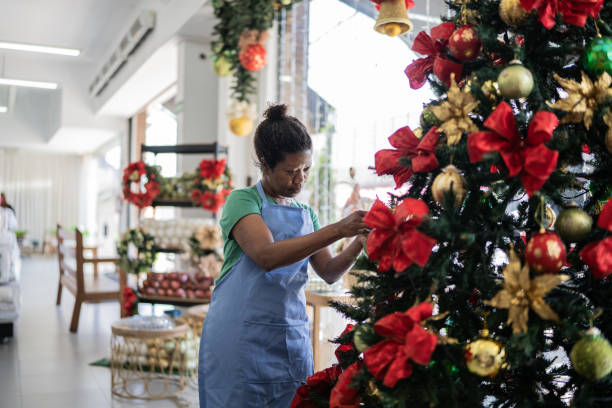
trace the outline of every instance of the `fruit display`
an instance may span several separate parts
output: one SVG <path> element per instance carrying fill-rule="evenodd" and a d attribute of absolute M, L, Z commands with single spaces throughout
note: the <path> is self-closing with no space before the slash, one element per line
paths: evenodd
<path fill-rule="evenodd" d="M 141 284 L 140 291 L 145 297 L 166 298 L 170 300 L 195 301 L 204 303 L 210 299 L 212 288 L 214 282 L 213 278 L 205 275 L 199 272 L 193 275 L 183 272 L 179 272 L 159 273 L 151 272 Z"/>

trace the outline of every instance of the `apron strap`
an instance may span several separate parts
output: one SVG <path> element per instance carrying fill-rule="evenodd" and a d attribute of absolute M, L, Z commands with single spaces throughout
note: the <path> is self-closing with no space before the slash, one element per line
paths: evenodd
<path fill-rule="evenodd" d="M 262 209 L 265 207 L 267 207 L 268 203 L 266 196 L 263 190 L 262 183 L 260 180 L 256 185 L 257 190 L 262 200 Z"/>

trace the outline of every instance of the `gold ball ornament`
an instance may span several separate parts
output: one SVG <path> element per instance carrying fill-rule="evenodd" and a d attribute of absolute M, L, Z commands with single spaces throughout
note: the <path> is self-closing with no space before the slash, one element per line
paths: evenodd
<path fill-rule="evenodd" d="M 590 380 L 596 381 L 605 377 L 612 372 L 612 347 L 606 338 L 605 339 L 597 328 L 591 328 L 585 333 L 586 335 L 575 344 L 570 353 L 570 358 L 575 371 Z"/>
<path fill-rule="evenodd" d="M 231 75 L 232 73 L 231 64 L 229 60 L 224 56 L 219 56 L 221 57 L 216 58 L 213 64 L 213 69 L 216 74 L 221 77 L 225 77 Z"/>
<path fill-rule="evenodd" d="M 252 132 L 254 126 L 253 121 L 250 117 L 246 116 L 242 116 L 240 117 L 234 118 L 229 121 L 229 127 L 231 132 L 237 136 L 242 137 L 246 136 Z"/>
<path fill-rule="evenodd" d="M 292 0 L 281 0 L 280 3 L 285 6 L 287 6 L 291 4 L 292 2 Z"/>
<path fill-rule="evenodd" d="M 376 334 L 372 326 L 367 324 L 362 324 L 355 329 L 355 333 L 353 338 L 353 342 L 355 345 L 356 350 L 360 353 L 363 353 L 370 345 L 365 342 L 363 338 L 365 336 L 367 337 Z"/>
<path fill-rule="evenodd" d="M 612 127 L 610 127 L 607 132 L 606 135 L 605 144 L 607 149 L 610 154 L 612 154 Z"/>
<path fill-rule="evenodd" d="M 522 65 L 522 63 L 518 60 L 514 60 L 509 63 L 509 65 L 501 71 L 497 79 L 500 92 L 505 98 L 513 99 L 524 98 L 530 94 L 534 86 L 534 80 L 530 71 Z"/>
<path fill-rule="evenodd" d="M 529 12 L 522 7 L 520 0 L 502 0 L 499 5 L 499 15 L 503 22 L 510 26 L 515 27 L 522 25 L 526 22 L 529 15 Z"/>
<path fill-rule="evenodd" d="M 494 378 L 502 368 L 506 366 L 505 360 L 506 356 L 505 349 L 502 344 L 488 337 L 483 337 L 467 344 L 464 351 L 465 353 L 466 365 L 469 371 L 482 377 Z"/>
<path fill-rule="evenodd" d="M 444 204 L 444 197 L 447 192 L 450 192 L 454 197 L 454 206 L 457 207 L 461 205 L 466 195 L 465 180 L 458 170 L 454 165 L 447 165 L 442 171 L 433 181 L 431 189 L 434 200 L 440 204 Z"/>
<path fill-rule="evenodd" d="M 589 234 L 591 232 L 593 220 L 586 212 L 581 209 L 573 202 L 568 209 L 563 210 L 560 214 L 555 225 L 555 230 L 565 242 L 577 242 L 586 238 Z"/>

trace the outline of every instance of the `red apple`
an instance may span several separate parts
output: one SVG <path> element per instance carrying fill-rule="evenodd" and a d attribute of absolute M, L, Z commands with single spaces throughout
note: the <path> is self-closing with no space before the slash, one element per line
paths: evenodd
<path fill-rule="evenodd" d="M 180 273 L 178 277 L 178 280 L 182 283 L 184 283 L 188 281 L 189 279 L 189 274 L 185 273 Z"/>
<path fill-rule="evenodd" d="M 160 296 L 166 296 L 166 289 L 160 288 L 161 289 L 157 289 L 157 295 Z"/>
<path fill-rule="evenodd" d="M 169 279 L 177 279 L 178 277 L 178 273 L 174 272 L 170 272 L 172 273 L 168 273 L 167 275 Z"/>
<path fill-rule="evenodd" d="M 200 282 L 205 280 L 206 279 L 206 275 L 201 272 L 197 272 L 195 275 L 195 278 L 197 282 Z"/>
<path fill-rule="evenodd" d="M 196 295 L 195 294 L 194 290 L 190 289 L 187 289 L 186 292 L 186 297 L 188 298 L 192 298 Z"/>
<path fill-rule="evenodd" d="M 170 287 L 174 290 L 175 290 L 181 287 L 181 285 L 179 281 L 177 280 L 173 280 L 171 281 L 170 282 Z"/>
<path fill-rule="evenodd" d="M 172 289 L 167 289 L 166 292 L 166 296 L 171 297 L 173 297 L 175 295 L 175 291 Z"/>
<path fill-rule="evenodd" d="M 164 276 L 164 274 L 162 273 L 152 273 L 149 275 L 151 279 L 158 281 L 159 281 L 163 280 Z"/>
<path fill-rule="evenodd" d="M 205 296 L 205 292 L 203 290 L 199 289 L 198 289 L 196 290 L 195 291 L 195 297 L 200 298 L 204 298 Z"/>
<path fill-rule="evenodd" d="M 178 297 L 184 298 L 186 297 L 186 293 L 184 289 L 180 288 L 178 288 L 177 290 L 176 288 L 175 295 Z"/>
<path fill-rule="evenodd" d="M 147 287 L 146 289 L 145 287 L 145 294 L 149 296 L 154 296 L 156 295 L 156 291 L 155 289 L 151 287 Z"/>
<path fill-rule="evenodd" d="M 150 283 L 150 287 L 155 288 L 160 288 L 160 282 L 158 281 L 151 281 Z"/>
<path fill-rule="evenodd" d="M 199 289 L 206 290 L 210 287 L 211 283 L 207 280 L 206 281 L 202 281 L 198 286 Z"/>
<path fill-rule="evenodd" d="M 190 289 L 192 290 L 196 288 L 197 286 L 197 284 L 190 280 L 189 280 L 182 286 L 186 289 Z"/>
<path fill-rule="evenodd" d="M 162 280 L 160 286 L 164 289 L 168 289 L 170 286 L 170 281 L 166 280 Z"/>

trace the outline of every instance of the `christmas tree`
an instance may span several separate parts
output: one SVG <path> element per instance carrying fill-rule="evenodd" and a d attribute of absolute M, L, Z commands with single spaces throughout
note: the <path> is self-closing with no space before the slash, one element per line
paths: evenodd
<path fill-rule="evenodd" d="M 337 338 L 339 363 L 311 377 L 296 395 L 293 407 L 612 407 L 612 313 L 612 77 L 612 0 L 464 0 L 449 3 L 454 16 L 416 37 L 412 49 L 423 57 L 409 63 L 405 72 L 414 90 L 428 82 L 438 96 L 421 113 L 421 129 L 401 128 L 388 138 L 393 148 L 378 151 L 374 158 L 378 175 L 392 175 L 398 187 L 408 188 L 405 195 L 391 195 L 389 202 L 377 201 L 364 219 L 372 228 L 367 240 L 367 255 L 357 261 L 359 283 L 351 289 L 356 303 L 334 307 L 354 322 Z"/>

